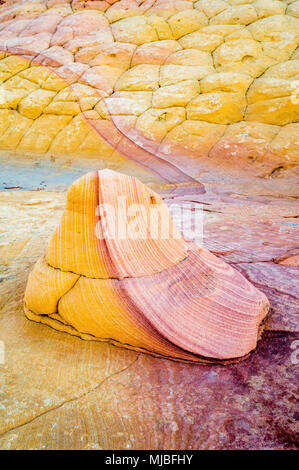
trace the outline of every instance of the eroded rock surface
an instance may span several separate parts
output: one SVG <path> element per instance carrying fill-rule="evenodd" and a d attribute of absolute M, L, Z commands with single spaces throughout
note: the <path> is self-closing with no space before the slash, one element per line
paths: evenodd
<path fill-rule="evenodd" d="M 296 447 L 295 373 L 298 366 L 298 247 L 298 210 L 295 165 L 298 160 L 298 38 L 299 0 L 213 1 L 83 1 L 45 0 L 29 1 L 9 0 L 0 2 L 0 138 L 1 164 L 5 171 L 1 179 L 1 211 L 1 284 L 0 339 L 4 344 L 4 364 L 0 364 L 0 447 L 7 449 L 224 449 L 249 448 L 292 449 Z M 27 320 L 23 313 L 23 297 L 28 275 L 57 224 L 65 205 L 65 190 L 74 179 L 88 171 L 107 167 L 135 176 L 161 194 L 167 205 L 189 202 L 202 205 L 204 212 L 204 246 L 237 269 L 268 297 L 271 308 L 258 349 L 244 362 L 224 367 L 182 364 L 121 349 L 108 344 L 84 341 Z"/>
<path fill-rule="evenodd" d="M 74 182 L 67 192 L 67 205 L 59 225 L 53 235 L 43 257 L 39 259 L 29 276 L 24 299 L 25 314 L 29 318 L 88 340 L 109 341 L 120 346 L 173 359 L 203 363 L 228 363 L 244 359 L 254 349 L 261 334 L 261 325 L 269 311 L 269 303 L 266 297 L 233 268 L 199 245 L 187 242 L 174 225 L 166 206 L 159 195 L 135 178 L 106 169 L 101 171 L 88 173 Z"/>
<path fill-rule="evenodd" d="M 219 198 L 212 194 L 200 196 L 210 200 L 205 212 L 204 245 L 240 270 L 252 282 L 269 297 L 271 308 L 258 349 L 245 361 L 236 365 L 222 366 L 202 366 L 176 363 L 117 348 L 108 344 L 84 341 L 53 329 L 27 320 L 23 312 L 23 297 L 28 275 L 37 259 L 44 253 L 44 247 L 58 222 L 65 205 L 65 193 L 37 191 L 10 191 L 0 194 L 3 210 L 1 260 L 2 277 L 1 290 L 1 339 L 5 344 L 5 363 L 1 365 L 0 448 L 91 449 L 140 449 L 145 448 L 166 449 L 279 448 L 296 448 L 295 394 L 298 329 L 298 296 L 293 283 L 298 271 L 294 268 L 273 262 L 278 244 L 285 249 L 285 253 L 294 252 L 295 244 L 291 234 L 295 230 L 297 205 L 294 199 L 273 198 L 265 205 L 265 197 L 253 198 L 252 203 L 240 216 L 240 207 L 247 202 L 248 197 Z M 264 251 L 253 253 L 252 246 L 267 241 L 263 232 L 259 237 L 258 223 L 262 219 L 275 240 L 264 244 Z M 242 231 L 244 226 L 251 227 L 246 238 Z M 150 426 L 154 433 L 147 433 Z"/>
<path fill-rule="evenodd" d="M 299 67 L 298 44 L 299 23 L 297 1 L 258 0 L 254 1 L 186 1 L 150 0 L 145 2 L 131 1 L 66 1 L 49 0 L 18 2 L 11 0 L 1 6 L 0 53 L 1 108 L 0 113 L 0 149 L 23 154 L 76 155 L 90 158 L 100 155 L 109 162 L 123 155 L 161 174 L 171 182 L 186 179 L 186 175 L 198 176 L 198 161 L 203 160 L 221 162 L 222 167 L 238 165 L 238 169 L 265 177 L 290 171 L 298 160 L 298 121 L 299 109 L 298 86 Z"/>

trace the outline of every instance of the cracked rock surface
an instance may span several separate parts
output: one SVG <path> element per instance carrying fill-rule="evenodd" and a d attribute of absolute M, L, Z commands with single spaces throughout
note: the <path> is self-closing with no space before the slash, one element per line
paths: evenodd
<path fill-rule="evenodd" d="M 0 8 L 0 149 L 21 155 L 80 156 L 91 158 L 99 156 L 112 163 L 124 155 L 138 164 L 143 164 L 173 182 L 169 175 L 171 167 L 177 181 L 181 181 L 182 175 L 198 176 L 198 161 L 218 162 L 231 168 L 237 164 L 239 169 L 263 177 L 292 172 L 298 159 L 298 127 L 299 105 L 298 91 L 299 61 L 298 49 L 299 37 L 298 1 L 256 0 L 243 1 L 225 0 L 171 1 L 167 0 L 127 1 L 39 0 L 35 2 L 8 0 Z"/>
<path fill-rule="evenodd" d="M 216 195 L 210 191 L 197 197 L 205 207 L 204 243 L 207 248 L 230 263 L 267 295 L 271 308 L 258 348 L 242 363 L 225 366 L 203 366 L 177 363 L 118 348 L 109 344 L 85 341 L 26 320 L 23 310 L 23 298 L 27 277 L 37 259 L 43 254 L 45 246 L 64 209 L 66 193 L 39 191 L 9 191 L 1 193 L 1 204 L 4 210 L 1 253 L 2 282 L 1 287 L 2 300 L 0 319 L 1 340 L 5 342 L 5 363 L 1 365 L 0 447 L 6 449 L 144 449 L 212 449 L 257 448 L 292 449 L 296 447 L 296 432 L 295 409 L 297 357 L 295 348 L 298 338 L 298 267 L 281 263 L 280 259 L 292 259 L 295 253 L 296 201 L 292 198 L 270 198 L 254 196 L 240 216 L 240 208 L 249 199 L 239 194 Z M 175 196 L 164 193 L 164 201 L 170 205 L 173 198 L 179 205 L 182 198 L 194 199 L 196 195 Z M 268 231 L 274 239 L 264 237 Z M 264 241 L 264 250 L 257 249 Z M 148 434 L 149 426 L 155 432 Z M 260 232 L 262 226 L 267 232 Z"/>
<path fill-rule="evenodd" d="M 0 291 L 0 344 L 4 346 L 4 362 L 0 354 L 0 449 L 294 449 L 298 441 L 296 419 L 296 373 L 298 369 L 298 195 L 296 184 L 296 164 L 298 160 L 298 85 L 299 69 L 298 40 L 299 0 L 222 0 L 174 1 L 38 0 L 34 1 L 2 0 L 0 4 L 0 160 L 1 164 Z M 23 310 L 23 297 L 28 275 L 58 223 L 65 206 L 65 192 L 71 182 L 88 171 L 108 167 L 135 176 L 161 195 L 168 206 L 191 202 L 202 206 L 204 217 L 203 243 L 205 247 L 230 264 L 268 297 L 271 308 L 259 346 L 244 362 L 223 367 L 183 364 L 118 348 L 110 344 L 85 341 L 26 320 Z"/>

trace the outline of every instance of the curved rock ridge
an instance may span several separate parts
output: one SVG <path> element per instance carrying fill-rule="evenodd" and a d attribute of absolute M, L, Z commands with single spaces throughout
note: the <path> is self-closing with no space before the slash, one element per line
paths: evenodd
<path fill-rule="evenodd" d="M 194 178 L 198 173 L 198 159 L 208 158 L 224 165 L 232 165 L 263 176 L 278 167 L 289 168 L 298 162 L 298 125 L 299 105 L 298 90 L 299 68 L 298 42 L 299 34 L 299 1 L 256 0 L 242 1 L 231 0 L 193 1 L 148 0 L 144 2 L 132 0 L 108 1 L 56 0 L 20 1 L 10 0 L 0 7 L 0 149 L 25 154 L 73 155 L 90 157 L 100 155 L 111 161 L 119 155 L 123 155 L 175 181 L 183 181 L 186 175 Z"/>
<path fill-rule="evenodd" d="M 174 227 L 167 209 L 158 195 L 134 178 L 107 170 L 87 174 L 76 181 L 68 190 L 66 209 L 60 223 L 47 248 L 45 256 L 38 261 L 29 277 L 25 295 L 25 311 L 28 318 L 83 338 L 111 342 L 120 346 L 172 359 L 202 363 L 229 363 L 244 358 L 255 348 L 261 329 L 261 324 L 269 309 L 268 299 L 237 271 L 204 248 L 184 240 Z M 115 231 L 111 214 L 112 208 L 121 222 L 121 232 Z M 127 231 L 125 238 L 122 231 L 129 228 L 132 222 L 138 238 Z M 125 200 L 125 212 L 116 210 L 119 200 Z M 161 217 L 151 219 L 153 207 Z M 138 218 L 136 211 L 129 210 L 138 207 L 140 212 Z"/>

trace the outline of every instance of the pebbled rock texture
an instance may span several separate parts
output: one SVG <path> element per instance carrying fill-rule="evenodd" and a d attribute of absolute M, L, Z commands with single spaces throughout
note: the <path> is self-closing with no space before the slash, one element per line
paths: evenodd
<path fill-rule="evenodd" d="M 187 176 L 198 176 L 198 161 L 219 162 L 225 167 L 238 166 L 239 170 L 265 177 L 293 171 L 298 158 L 298 132 L 299 100 L 298 94 L 299 62 L 298 48 L 299 32 L 298 1 L 257 0 L 253 1 L 188 1 L 149 0 L 145 2 L 122 0 L 118 1 L 44 0 L 19 2 L 8 0 L 0 8 L 0 149 L 18 154 L 63 155 L 94 157 L 100 154 L 108 161 L 122 155 L 163 175 L 166 180 L 180 182 Z"/>
<path fill-rule="evenodd" d="M 298 137 L 298 38 L 299 0 L 220 0 L 178 1 L 48 0 L 0 0 L 0 117 L 1 203 L 0 284 L 0 448 L 9 449 L 296 449 L 298 443 L 296 374 L 298 370 L 298 198 L 296 167 L 299 158 Z M 239 271 L 268 297 L 271 308 L 259 346 L 244 362 L 224 367 L 183 364 L 118 348 L 109 344 L 81 340 L 27 320 L 23 313 L 23 298 L 28 275 L 56 226 L 65 206 L 65 191 L 72 181 L 87 171 L 108 167 L 136 177 L 160 194 L 167 205 L 189 202 L 202 205 L 204 214 L 204 246 Z"/>

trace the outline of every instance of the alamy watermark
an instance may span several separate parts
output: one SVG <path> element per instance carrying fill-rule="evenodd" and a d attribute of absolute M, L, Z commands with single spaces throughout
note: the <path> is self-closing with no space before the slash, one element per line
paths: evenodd
<path fill-rule="evenodd" d="M 178 239 L 182 236 L 188 240 L 201 243 L 203 239 L 203 213 L 201 204 L 189 202 L 184 202 L 180 204 L 170 204 L 168 208 L 163 203 L 143 204 L 127 204 L 127 196 L 118 196 L 116 204 L 103 203 L 96 207 L 95 215 L 97 219 L 95 230 L 97 239 L 125 240 L 168 239 Z"/>

